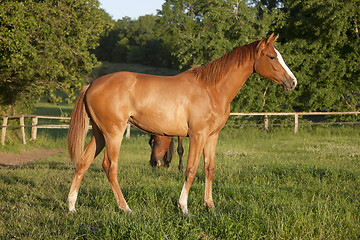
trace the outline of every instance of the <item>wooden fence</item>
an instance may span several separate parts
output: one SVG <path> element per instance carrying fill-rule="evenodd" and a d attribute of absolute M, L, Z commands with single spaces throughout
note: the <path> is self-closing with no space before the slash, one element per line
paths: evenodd
<path fill-rule="evenodd" d="M 295 112 L 293 113 L 230 113 L 230 116 L 264 116 L 264 126 L 267 131 L 269 127 L 268 115 L 269 116 L 294 116 L 294 133 L 298 133 L 299 123 L 299 116 L 315 116 L 336 115 L 356 115 L 360 114 L 360 112 Z M 323 124 L 330 124 L 328 123 L 320 123 Z M 314 124 L 316 123 L 312 123 L 310 124 Z M 332 124 L 336 124 L 338 123 L 334 123 Z M 355 123 L 350 123 L 353 124 Z"/>
<path fill-rule="evenodd" d="M 70 126 L 67 124 L 38 124 L 39 119 L 67 120 L 71 119 L 68 117 L 43 116 L 31 115 L 22 115 L 20 116 L 4 116 L 1 128 L 2 128 L 1 135 L 1 144 L 4 145 L 5 143 L 6 132 L 7 128 L 20 128 L 22 137 L 22 143 L 26 145 L 25 127 L 31 127 L 31 140 L 35 140 L 37 136 L 37 129 L 66 129 Z M 360 114 L 360 112 L 297 112 L 293 113 L 230 113 L 230 116 L 264 116 L 264 126 L 267 131 L 269 129 L 269 125 L 268 116 L 294 116 L 294 133 L 298 133 L 299 123 L 299 116 L 313 116 L 336 115 L 356 115 Z M 8 119 L 19 119 L 20 125 L 14 126 L 8 125 Z M 130 138 L 130 125 L 128 123 L 126 133 L 126 138 Z M 25 125 L 25 118 L 31 118 L 31 125 Z M 321 123 L 324 124 L 330 124 L 328 123 Z M 359 121 L 354 123 L 360 123 Z M 91 126 L 88 127 L 91 128 Z"/>
<path fill-rule="evenodd" d="M 1 144 L 4 145 L 5 143 L 6 132 L 7 128 L 19 128 L 21 129 L 22 141 L 23 144 L 26 144 L 26 140 L 25 127 L 31 127 L 31 136 L 30 140 L 36 140 L 37 136 L 37 130 L 40 129 L 68 129 L 70 125 L 66 124 L 38 124 L 39 119 L 65 120 L 70 120 L 70 117 L 63 117 L 49 116 L 27 115 L 23 115 L 19 116 L 4 116 L 3 119 L 1 135 Z M 8 123 L 8 119 L 19 119 L 20 121 L 20 125 L 16 126 L 9 126 Z M 127 126 L 126 135 L 126 139 L 130 138 L 130 124 L 128 124 Z M 31 118 L 31 125 L 25 125 L 25 118 Z M 91 129 L 92 128 L 90 124 L 89 129 Z"/>

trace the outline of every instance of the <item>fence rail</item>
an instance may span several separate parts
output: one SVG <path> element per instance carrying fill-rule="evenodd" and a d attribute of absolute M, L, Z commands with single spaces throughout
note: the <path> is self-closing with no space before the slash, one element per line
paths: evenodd
<path fill-rule="evenodd" d="M 21 129 L 22 141 L 23 144 L 26 144 L 25 126 L 26 127 L 31 127 L 31 136 L 30 140 L 36 140 L 37 136 L 37 130 L 40 129 L 67 129 L 69 128 L 69 124 L 38 124 L 39 119 L 63 120 L 70 120 L 70 117 L 45 116 L 33 115 L 23 115 L 19 116 L 4 116 L 3 119 L 2 126 L 0 126 L 2 128 L 1 133 L 1 144 L 4 145 L 5 143 L 6 132 L 7 128 L 19 128 Z M 20 121 L 20 125 L 16 126 L 9 126 L 8 123 L 8 119 L 19 119 Z M 126 134 L 126 138 L 130 138 L 130 124 L 128 124 L 127 127 Z M 31 120 L 32 124 L 30 125 L 25 125 L 25 118 L 29 118 L 33 119 Z M 92 128 L 90 124 L 89 129 L 91 129 Z"/>
<path fill-rule="evenodd" d="M 6 132 L 7 128 L 20 128 L 22 136 L 22 143 L 26 145 L 25 127 L 31 127 L 31 140 L 35 140 L 37 137 L 37 129 L 66 129 L 70 126 L 67 124 L 38 124 L 39 119 L 65 120 L 70 120 L 70 117 L 45 116 L 31 115 L 22 115 L 20 116 L 5 116 L 3 117 L 1 134 L 1 144 L 4 145 L 5 143 Z M 360 112 L 295 112 L 291 113 L 230 113 L 230 116 L 264 116 L 264 126 L 267 131 L 269 128 L 269 123 L 268 116 L 294 116 L 294 133 L 298 133 L 299 123 L 299 116 L 313 116 L 336 115 L 356 115 L 360 114 Z M 8 126 L 8 119 L 20 119 L 20 126 Z M 126 138 L 130 138 L 130 125 L 128 123 L 126 133 Z M 31 118 L 32 125 L 25 125 L 25 118 Z M 330 124 L 328 123 L 306 123 L 309 124 Z M 347 122 L 343 123 L 331 123 L 334 124 L 350 124 Z M 284 125 L 282 124 L 275 124 L 278 125 Z M 360 123 L 359 121 L 355 123 Z M 91 129 L 91 126 L 88 128 Z"/>
<path fill-rule="evenodd" d="M 335 115 L 356 115 L 360 114 L 360 112 L 303 112 L 283 113 L 272 113 L 268 112 L 270 113 L 230 113 L 230 116 L 264 116 L 264 126 L 267 131 L 269 127 L 268 115 L 269 116 L 294 116 L 294 133 L 298 133 L 299 123 L 299 116 L 314 116 Z M 321 124 L 319 123 L 309 123 L 314 125 L 317 124 Z M 327 123 L 320 123 L 323 124 L 329 124 Z"/>

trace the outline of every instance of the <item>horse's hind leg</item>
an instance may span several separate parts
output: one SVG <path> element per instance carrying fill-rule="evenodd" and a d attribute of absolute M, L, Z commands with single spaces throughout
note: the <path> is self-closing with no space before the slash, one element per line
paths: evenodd
<path fill-rule="evenodd" d="M 120 131 L 115 134 L 106 137 L 105 151 L 103 164 L 103 168 L 106 173 L 112 189 L 119 208 L 124 211 L 130 214 L 133 212 L 128 206 L 120 188 L 117 177 L 118 165 L 118 157 L 120 150 L 121 144 L 126 126 L 124 123 L 124 128 Z"/>
<path fill-rule="evenodd" d="M 149 144 L 151 148 L 151 155 L 150 160 L 149 162 L 152 167 L 154 167 L 158 164 L 157 163 L 155 155 L 155 135 L 151 135 L 149 142 Z"/>
<path fill-rule="evenodd" d="M 168 146 L 165 144 L 167 147 L 167 149 L 164 157 L 163 158 L 164 167 L 167 167 L 167 169 L 170 165 L 172 160 L 174 144 L 174 141 L 172 137 L 167 137 L 167 139 L 171 141 L 169 142 Z M 164 147 L 165 149 L 165 146 Z"/>
<path fill-rule="evenodd" d="M 182 159 L 184 151 L 182 143 L 183 137 L 178 137 L 178 143 L 177 152 L 179 156 L 179 163 L 178 168 L 181 173 L 183 170 L 183 163 Z"/>
<path fill-rule="evenodd" d="M 80 159 L 76 167 L 75 173 L 69 193 L 68 198 L 69 212 L 76 212 L 75 208 L 75 204 L 80 186 L 82 180 L 85 173 L 86 172 L 96 156 L 101 152 L 104 147 L 104 140 L 103 136 L 95 124 L 92 124 L 93 128 L 93 135 L 91 140 L 82 154 Z"/>

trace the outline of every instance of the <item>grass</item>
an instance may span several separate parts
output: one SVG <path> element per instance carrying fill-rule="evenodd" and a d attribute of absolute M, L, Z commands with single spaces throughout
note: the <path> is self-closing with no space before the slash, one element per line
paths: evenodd
<path fill-rule="evenodd" d="M 68 213 L 66 201 L 74 171 L 71 161 L 65 153 L 61 154 L 26 165 L 0 169 L 0 238 L 31 239 L 200 239 L 360 239 L 360 167 L 359 128 L 317 128 L 302 128 L 298 134 L 293 134 L 292 129 L 275 129 L 269 133 L 253 128 L 225 128 L 221 133 L 217 150 L 215 176 L 213 184 L 213 194 L 216 210 L 208 210 L 203 205 L 204 182 L 203 163 L 200 162 L 198 173 L 190 191 L 188 204 L 191 215 L 185 218 L 178 208 L 177 203 L 185 176 L 177 171 L 177 157 L 175 157 L 169 169 L 152 169 L 149 165 L 150 151 L 147 135 L 134 134 L 130 140 L 124 140 L 119 160 L 119 182 L 129 205 L 135 213 L 131 217 L 118 210 L 108 181 L 101 167 L 102 155 L 96 159 L 86 174 L 81 186 L 77 203 L 77 213 L 73 215 Z M 186 146 L 185 155 L 189 152 Z M 189 145 L 186 138 L 185 146 Z"/>

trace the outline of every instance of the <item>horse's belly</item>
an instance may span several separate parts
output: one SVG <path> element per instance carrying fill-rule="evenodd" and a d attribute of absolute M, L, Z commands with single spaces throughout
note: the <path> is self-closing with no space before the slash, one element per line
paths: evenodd
<path fill-rule="evenodd" d="M 136 116 L 131 116 L 128 121 L 134 126 L 139 129 L 143 131 L 151 134 L 171 136 L 187 136 L 188 134 L 188 126 L 186 122 L 187 121 L 181 121 L 180 119 L 176 120 L 170 120 L 167 118 L 161 118 L 149 115 L 143 115 L 140 117 Z"/>

